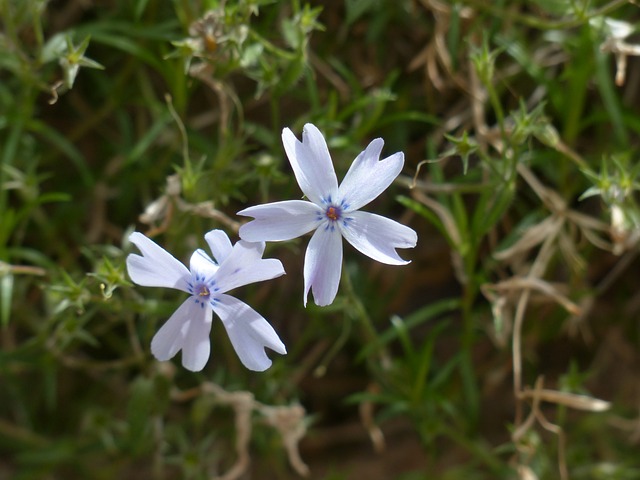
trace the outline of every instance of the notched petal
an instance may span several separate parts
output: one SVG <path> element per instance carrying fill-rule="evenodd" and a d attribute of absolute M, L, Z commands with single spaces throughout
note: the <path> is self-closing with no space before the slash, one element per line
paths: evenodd
<path fill-rule="evenodd" d="M 210 249 L 217 264 L 222 263 L 228 256 L 231 252 L 232 248 L 232 244 L 227 234 L 221 230 L 213 230 L 205 233 L 205 239 Z"/>
<path fill-rule="evenodd" d="M 197 274 L 204 278 L 210 278 L 216 273 L 219 268 L 211 258 L 207 254 L 203 249 L 197 249 L 192 255 L 190 259 L 190 270 L 192 275 Z"/>
<path fill-rule="evenodd" d="M 210 349 L 211 309 L 209 305 L 196 304 L 194 299 L 190 297 L 184 302 L 162 326 L 154 336 L 151 343 L 151 351 L 155 358 L 161 361 L 166 361 L 174 357 L 182 349 L 182 363 L 184 367 L 192 371 L 199 371 L 203 369 L 209 357 Z"/>
<path fill-rule="evenodd" d="M 258 313 L 246 304 L 235 298 L 228 295 L 220 295 L 213 309 L 221 320 L 228 334 L 230 340 L 238 356 L 245 367 L 254 371 L 263 371 L 269 368 L 272 363 L 265 351 L 266 347 L 280 354 L 286 354 L 286 348 L 271 325 Z"/>
<path fill-rule="evenodd" d="M 239 234 L 243 240 L 254 242 L 263 241 L 279 241 L 290 240 L 305 234 L 316 228 L 322 220 L 322 210 L 318 206 L 311 202 L 300 200 L 290 200 L 255 206 L 239 211 L 238 215 L 254 217 L 253 221 L 248 222 L 240 227 Z"/>
<path fill-rule="evenodd" d="M 143 286 L 175 288 L 185 291 L 188 291 L 187 283 L 190 277 L 190 272 L 182 263 L 161 247 L 144 235 L 138 232 L 134 232 L 129 236 L 129 240 L 141 251 L 143 255 L 132 254 L 128 255 L 126 262 L 128 273 L 134 283 Z"/>
<path fill-rule="evenodd" d="M 234 245 L 232 250 L 228 257 L 220 266 L 215 276 L 215 280 L 218 287 L 222 293 L 226 292 L 234 288 L 245 285 L 274 278 L 284 274 L 284 269 L 280 261 L 276 259 L 261 259 L 264 249 L 264 244 L 240 240 Z"/>
<path fill-rule="evenodd" d="M 342 234 L 349 243 L 362 253 L 379 262 L 392 265 L 403 265 L 409 263 L 401 258 L 394 249 L 401 248 L 414 248 L 417 242 L 417 235 L 414 230 L 395 221 L 382 216 L 366 212 L 357 211 L 350 213 L 345 226 L 341 227 Z"/>
<path fill-rule="evenodd" d="M 310 200 L 318 205 L 322 204 L 324 199 L 336 196 L 338 187 L 336 175 L 326 142 L 322 134 L 314 125 L 309 123 L 305 125 L 303 129 L 302 142 L 298 141 L 292 131 L 286 127 L 283 131 L 282 139 L 285 150 L 299 185 L 303 192 Z"/>
<path fill-rule="evenodd" d="M 384 143 L 382 139 L 374 139 L 365 150 L 358 155 L 351 166 L 339 188 L 339 199 L 349 204 L 348 211 L 358 210 L 376 198 L 389 187 L 402 170 L 404 163 L 404 154 L 399 152 L 379 161 L 379 157 Z"/>
<path fill-rule="evenodd" d="M 320 228 L 315 232 L 310 241 L 305 254 L 304 273 L 304 303 L 306 307 L 308 292 L 312 290 L 314 301 L 318 306 L 325 306 L 332 303 L 337 293 L 341 276 L 343 251 L 342 246 L 342 237 L 337 228 L 333 229 L 329 225 Z"/>

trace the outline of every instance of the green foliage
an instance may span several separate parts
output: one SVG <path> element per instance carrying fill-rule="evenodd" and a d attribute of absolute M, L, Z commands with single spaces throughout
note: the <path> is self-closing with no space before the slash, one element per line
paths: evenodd
<path fill-rule="evenodd" d="M 637 96 L 635 90 L 638 8 L 626 0 L 399 2 L 351 0 L 345 2 L 176 0 L 110 0 L 101 2 L 0 0 L 0 478 L 240 478 L 246 473 L 257 478 L 296 478 L 310 465 L 310 478 L 479 479 L 638 478 L 637 437 L 637 254 L 640 228 Z M 262 202 L 301 198 L 279 138 L 283 127 L 291 127 L 298 137 L 305 122 L 314 122 L 325 134 L 340 178 L 372 138 L 385 139 L 384 157 L 403 150 L 405 169 L 394 186 L 365 208 L 403 221 L 420 233 L 417 249 L 401 253 L 413 263 L 399 268 L 376 264 L 347 247 L 340 294 L 330 308 L 302 307 L 302 266 L 307 239 L 268 245 L 268 256 L 282 259 L 288 276 L 237 292 L 272 322 L 289 349 L 266 373 L 244 370 L 219 324 L 214 320 L 211 360 L 202 373 L 186 372 L 176 361 L 157 363 L 150 354 L 149 340 L 184 298 L 176 292 L 135 287 L 126 274 L 125 257 L 135 249 L 125 240 L 134 229 L 148 233 L 179 259 L 201 246 L 204 232 L 221 227 L 236 241 L 239 209 Z M 359 446 L 379 476 L 354 464 Z M 365 431 L 379 448 L 386 434 L 386 450 L 373 457 Z"/>

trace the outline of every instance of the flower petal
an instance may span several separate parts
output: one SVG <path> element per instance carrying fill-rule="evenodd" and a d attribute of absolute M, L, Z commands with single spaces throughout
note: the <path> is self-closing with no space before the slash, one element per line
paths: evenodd
<path fill-rule="evenodd" d="M 306 307 L 308 292 L 312 289 L 314 301 L 318 306 L 325 306 L 332 303 L 337 293 L 342 269 L 342 238 L 338 229 L 327 223 L 327 225 L 317 229 L 310 241 L 305 255 L 304 272 L 304 303 Z"/>
<path fill-rule="evenodd" d="M 339 199 L 347 203 L 346 210 L 351 211 L 357 210 L 370 202 L 386 190 L 393 181 L 400 173 L 404 164 L 404 154 L 400 152 L 394 154 L 381 161 L 378 161 L 384 142 L 379 138 L 372 141 L 363 152 L 357 156 L 339 187 Z"/>
<path fill-rule="evenodd" d="M 161 361 L 165 361 L 174 357 L 179 350 L 183 349 L 182 360 L 183 366 L 192 371 L 199 371 L 203 369 L 210 355 L 210 341 L 209 337 L 211 326 L 211 308 L 208 304 L 196 303 L 194 297 L 189 297 L 173 314 L 158 331 L 151 341 L 151 351 L 155 358 Z"/>
<path fill-rule="evenodd" d="M 129 241 L 136 245 L 143 255 L 132 254 L 128 255 L 126 262 L 128 273 L 134 283 L 143 286 L 176 288 L 184 291 L 188 291 L 187 283 L 190 278 L 190 272 L 182 263 L 161 247 L 140 232 L 134 232 L 129 237 Z"/>
<path fill-rule="evenodd" d="M 264 318 L 245 303 L 231 296 L 222 294 L 217 297 L 218 301 L 213 304 L 214 311 L 220 318 L 228 334 L 230 340 L 239 358 L 246 368 L 256 371 L 263 371 L 270 367 L 272 363 L 265 353 L 265 346 L 281 354 L 286 354 L 286 349 L 273 328 Z"/>
<path fill-rule="evenodd" d="M 256 218 L 240 227 L 239 234 L 243 240 L 255 242 L 260 241 L 276 241 L 289 240 L 305 234 L 316 228 L 322 219 L 323 212 L 318 206 L 311 202 L 299 200 L 289 200 L 250 207 L 241 211 L 237 214 Z"/>
<path fill-rule="evenodd" d="M 200 304 L 196 305 L 192 298 L 191 300 L 197 310 L 197 314 L 193 316 L 187 329 L 186 336 L 182 350 L 182 365 L 187 369 L 194 372 L 201 371 L 206 364 L 210 356 L 210 335 L 212 324 L 211 306 L 207 303 L 204 308 L 200 308 Z"/>
<path fill-rule="evenodd" d="M 222 263 L 228 256 L 231 253 L 232 247 L 231 241 L 225 232 L 221 230 L 212 230 L 205 234 L 205 239 L 207 242 L 217 264 Z"/>
<path fill-rule="evenodd" d="M 215 276 L 215 280 L 220 292 L 223 293 L 237 287 L 257 282 L 271 279 L 282 275 L 285 273 L 281 262 L 276 259 L 261 259 L 265 247 L 263 243 L 248 242 L 240 240 L 233 247 L 232 251 L 227 258 L 220 266 Z"/>
<path fill-rule="evenodd" d="M 190 259 L 190 270 L 193 278 L 194 275 L 202 277 L 204 279 L 209 279 L 215 275 L 219 267 L 207 254 L 203 249 L 197 249 L 192 255 Z"/>
<path fill-rule="evenodd" d="M 357 211 L 349 213 L 345 222 L 341 223 L 341 231 L 346 240 L 359 251 L 373 259 L 386 264 L 395 265 L 403 265 L 411 262 L 401 259 L 394 249 L 399 248 L 411 248 L 416 246 L 418 236 L 414 230 L 395 221 L 382 216 L 366 212 Z"/>
<path fill-rule="evenodd" d="M 308 123 L 303 127 L 302 142 L 298 141 L 292 131 L 287 128 L 283 129 L 282 138 L 284 147 L 298 183 L 302 191 L 310 200 L 318 205 L 322 205 L 326 200 L 331 198 L 335 199 L 338 189 L 337 179 L 334 168 L 325 139 L 320 131 L 312 124 Z"/>

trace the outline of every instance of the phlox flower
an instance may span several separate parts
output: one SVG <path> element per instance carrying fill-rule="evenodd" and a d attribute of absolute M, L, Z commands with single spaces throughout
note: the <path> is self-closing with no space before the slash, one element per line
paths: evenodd
<path fill-rule="evenodd" d="M 402 171 L 405 156 L 400 151 L 380 161 L 379 157 L 384 143 L 380 138 L 374 140 L 356 158 L 339 186 L 325 139 L 319 130 L 312 124 L 305 124 L 301 143 L 289 128 L 284 128 L 282 135 L 283 144 L 297 181 L 307 200 L 289 200 L 255 206 L 239 211 L 239 215 L 255 218 L 241 227 L 239 232 L 241 239 L 249 241 L 278 241 L 289 240 L 315 230 L 306 251 L 304 266 L 304 306 L 311 289 L 315 303 L 322 306 L 331 304 L 336 297 L 342 270 L 342 237 L 362 253 L 377 261 L 392 265 L 402 265 L 410 262 L 401 259 L 395 249 L 415 247 L 418 237 L 414 230 L 388 218 L 359 210 L 380 195 Z"/>
<path fill-rule="evenodd" d="M 232 344 L 242 363 L 250 370 L 265 371 L 272 363 L 265 353 L 265 346 L 281 354 L 286 354 L 285 347 L 272 327 L 263 317 L 246 304 L 225 293 L 233 288 L 277 277 L 285 273 L 280 261 L 275 259 L 262 259 L 265 243 L 253 243 L 240 240 L 233 247 L 228 237 L 222 230 L 212 230 L 204 236 L 216 262 L 199 248 L 192 254 L 189 269 L 169 253 L 141 233 L 133 232 L 128 239 L 139 248 L 143 255 L 130 254 L 126 261 L 129 276 L 137 284 L 142 286 L 175 288 L 191 294 L 154 335 L 151 344 L 151 352 L 160 361 L 170 360 L 181 349 L 183 366 L 192 371 L 201 371 L 210 357 L 210 334 L 212 323 L 212 312 L 216 313 L 223 323 Z"/>

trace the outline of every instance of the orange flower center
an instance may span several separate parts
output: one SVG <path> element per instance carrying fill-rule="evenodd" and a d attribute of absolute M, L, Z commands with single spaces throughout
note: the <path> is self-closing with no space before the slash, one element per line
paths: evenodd
<path fill-rule="evenodd" d="M 330 220 L 335 221 L 340 217 L 340 212 L 336 207 L 330 206 L 326 211 L 326 215 Z"/>

